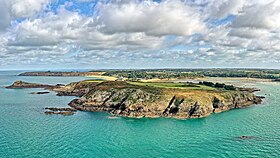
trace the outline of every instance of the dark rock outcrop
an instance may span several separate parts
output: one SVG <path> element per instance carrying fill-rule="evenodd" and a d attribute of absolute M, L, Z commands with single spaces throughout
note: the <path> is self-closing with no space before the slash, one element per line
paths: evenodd
<path fill-rule="evenodd" d="M 216 108 L 220 108 L 224 106 L 225 105 L 221 102 L 223 101 L 221 101 L 216 97 L 214 97 L 213 102 L 213 108 L 215 109 Z"/>
<path fill-rule="evenodd" d="M 29 94 L 47 94 L 51 92 L 49 92 L 32 92 Z"/>
<path fill-rule="evenodd" d="M 48 110 L 44 112 L 45 114 L 50 115 L 55 114 L 67 116 L 67 115 L 71 115 L 75 114 L 75 113 L 77 110 L 73 108 L 58 108 L 52 107 L 54 108 L 48 107 L 44 109 Z"/>
<path fill-rule="evenodd" d="M 173 103 L 176 98 L 176 96 L 173 96 L 168 105 L 166 108 L 163 113 L 164 115 L 167 114 L 168 111 L 170 111 L 170 109 Z"/>
<path fill-rule="evenodd" d="M 189 112 L 188 113 L 189 117 L 193 116 L 194 115 L 198 116 L 199 118 L 200 114 L 198 111 L 200 107 L 200 106 L 197 101 L 192 107 L 191 105 Z"/>
<path fill-rule="evenodd" d="M 163 114 L 175 114 L 179 112 L 179 107 L 184 101 L 184 99 L 176 98 L 176 96 L 175 96 L 171 99 L 173 99 L 172 104 L 170 101 L 169 105 L 170 105 Z"/>

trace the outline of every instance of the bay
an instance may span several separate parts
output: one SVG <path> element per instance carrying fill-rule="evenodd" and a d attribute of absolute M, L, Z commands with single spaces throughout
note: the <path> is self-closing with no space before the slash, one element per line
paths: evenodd
<path fill-rule="evenodd" d="M 111 118 L 109 114 L 105 113 L 77 112 L 77 114 L 69 116 L 49 115 L 44 114 L 44 107 L 67 107 L 67 104 L 76 97 L 61 97 L 57 96 L 52 92 L 48 94 L 40 95 L 33 95 L 28 93 L 36 91 L 42 91 L 42 89 L 7 89 L 3 88 L 17 80 L 23 80 L 29 82 L 52 84 L 60 83 L 64 84 L 85 79 L 84 77 L 39 77 L 17 76 L 20 72 L 18 71 L 0 71 L 0 157 L 14 158 L 27 157 L 95 157 L 125 158 L 132 157 L 167 157 L 165 158 L 179 157 L 278 157 L 280 153 L 280 83 L 274 82 L 256 82 L 249 84 L 262 90 L 257 94 L 266 96 L 264 103 L 260 105 L 256 105 L 245 109 L 239 109 L 212 115 L 206 118 L 185 120 L 168 119 L 164 118 L 150 119 Z M 243 135 L 254 136 L 254 138 L 243 140 L 236 138 Z"/>

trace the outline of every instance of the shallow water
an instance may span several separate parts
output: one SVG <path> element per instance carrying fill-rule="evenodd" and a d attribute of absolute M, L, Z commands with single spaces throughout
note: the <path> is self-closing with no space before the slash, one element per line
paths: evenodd
<path fill-rule="evenodd" d="M 67 83 L 84 79 L 81 77 L 32 77 L 16 76 L 19 72 L 14 71 L 0 72 L 0 157 L 101 157 L 119 157 L 123 158 L 130 157 L 208 157 L 278 157 L 280 154 L 280 120 L 279 116 L 280 112 L 280 83 L 260 82 L 250 84 L 263 90 L 258 93 L 267 97 L 263 104 L 244 109 L 240 109 L 213 115 L 206 118 L 186 120 L 166 119 L 162 118 L 154 119 L 143 119 L 111 118 L 109 114 L 103 113 L 77 112 L 77 114 L 70 116 L 46 115 L 43 113 L 45 107 L 67 107 L 67 103 L 71 101 L 74 97 L 59 97 L 52 93 L 41 95 L 33 95 L 28 93 L 36 91 L 42 91 L 42 89 L 6 89 L 2 87 L 12 84 L 15 80 L 21 80 L 32 82 L 53 84 L 60 83 Z M 254 138 L 242 140 L 235 138 L 242 135 L 254 136 Z"/>

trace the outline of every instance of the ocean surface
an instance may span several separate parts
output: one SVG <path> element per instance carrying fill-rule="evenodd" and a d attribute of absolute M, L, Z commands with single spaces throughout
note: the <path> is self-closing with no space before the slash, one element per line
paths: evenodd
<path fill-rule="evenodd" d="M 0 157 L 3 158 L 39 157 L 46 158 L 60 157 L 73 158 L 94 157 L 107 158 L 132 158 L 161 157 L 166 158 L 183 157 L 192 157 L 196 158 L 203 157 L 280 157 L 280 83 L 265 82 L 247 83 L 248 85 L 262 89 L 258 94 L 266 96 L 264 103 L 260 105 L 256 105 L 245 109 L 239 109 L 212 115 L 206 118 L 186 120 L 167 119 L 163 118 L 153 119 L 143 118 L 145 119 L 109 118 L 110 114 L 102 113 L 80 112 L 70 116 L 50 115 L 44 115 L 44 107 L 67 107 L 67 104 L 75 97 L 61 97 L 57 96 L 52 92 L 48 94 L 40 95 L 29 94 L 30 92 L 39 91 L 43 89 L 7 89 L 3 88 L 17 80 L 22 80 L 30 82 L 45 83 L 52 84 L 73 82 L 85 79 L 81 77 L 32 77 L 16 76 L 21 72 L 13 71 L 0 71 Z M 254 138 L 243 140 L 236 138 L 243 135 L 252 136 Z"/>

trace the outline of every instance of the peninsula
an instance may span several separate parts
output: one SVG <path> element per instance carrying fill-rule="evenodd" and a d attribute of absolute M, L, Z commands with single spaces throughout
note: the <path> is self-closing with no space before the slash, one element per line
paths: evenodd
<path fill-rule="evenodd" d="M 258 104 L 262 102 L 262 97 L 256 96 L 253 92 L 257 90 L 235 87 L 231 85 L 227 85 L 219 83 L 205 82 L 196 83 L 186 82 L 175 83 L 173 82 L 161 82 L 119 81 L 86 80 L 78 82 L 74 82 L 66 85 L 46 85 L 17 81 L 12 85 L 6 88 L 45 88 L 56 92 L 58 96 L 76 96 L 79 98 L 72 100 L 69 104 L 69 106 L 74 109 L 83 111 L 100 112 L 108 112 L 116 116 L 120 116 L 138 118 L 149 117 L 147 118 L 163 117 L 184 119 L 189 118 L 197 118 L 209 116 L 211 114 L 234 109 L 247 107 L 254 104 Z"/>

